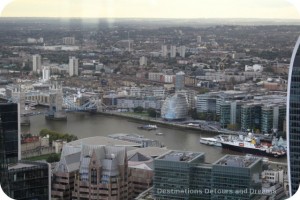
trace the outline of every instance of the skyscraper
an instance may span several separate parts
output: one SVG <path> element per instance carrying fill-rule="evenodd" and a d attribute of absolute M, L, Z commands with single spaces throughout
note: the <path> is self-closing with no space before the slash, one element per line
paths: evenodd
<path fill-rule="evenodd" d="M 167 45 L 162 45 L 162 55 L 163 57 L 167 57 L 168 54 L 168 50 Z"/>
<path fill-rule="evenodd" d="M 201 37 L 202 36 L 197 36 L 197 43 L 201 43 L 202 42 Z"/>
<path fill-rule="evenodd" d="M 78 59 L 75 57 L 70 57 L 69 60 L 69 76 L 75 76 L 73 75 L 77 76 L 78 74 Z"/>
<path fill-rule="evenodd" d="M 19 136 L 18 132 L 19 128 L 18 121 L 18 105 L 11 103 L 0 103 L 0 180 L 1 186 L 3 190 L 6 194 L 9 194 L 9 179 L 8 166 L 12 164 L 16 164 L 18 161 L 18 140 Z"/>
<path fill-rule="evenodd" d="M 198 199 L 199 194 L 195 194 L 196 197 L 192 197 L 193 194 L 188 193 L 190 192 L 184 192 L 190 189 L 204 189 L 199 184 L 199 188 L 194 188 L 198 183 L 194 176 L 193 172 L 197 172 L 199 174 L 205 170 L 199 169 L 192 169 L 197 166 L 204 163 L 205 157 L 204 153 L 198 152 L 176 151 L 170 151 L 158 157 L 154 161 L 154 177 L 153 192 L 156 199 L 164 200 L 168 200 L 170 199 L 175 200 Z M 204 177 L 202 180 L 207 183 L 208 182 Z M 177 192 L 172 193 L 168 192 L 172 190 Z M 205 197 L 201 199 L 206 199 Z M 210 179 L 210 176 L 207 177 Z"/>
<path fill-rule="evenodd" d="M 75 37 L 65 37 L 61 40 L 63 40 L 63 44 L 68 45 L 75 45 Z"/>
<path fill-rule="evenodd" d="M 262 186 L 262 181 L 261 177 L 262 169 L 262 158 L 251 156 L 246 156 L 226 155 L 217 161 L 213 164 L 211 177 L 212 179 L 212 188 L 218 191 L 234 191 L 232 192 L 216 192 L 212 194 L 214 200 L 221 200 L 225 199 L 238 200 L 248 200 L 255 199 L 256 193 L 250 191 L 257 191 L 261 190 Z M 244 192 L 237 195 L 238 191 L 242 191 Z"/>
<path fill-rule="evenodd" d="M 9 196 L 14 199 L 31 200 L 31 199 L 42 200 L 50 199 L 49 191 L 50 191 L 49 185 L 50 181 L 50 169 L 48 164 L 44 163 L 25 161 L 21 161 L 20 144 L 20 136 L 19 132 L 20 128 L 20 124 L 19 111 L 18 104 L 12 103 L 0 103 L 0 180 L 1 186 L 4 192 Z"/>
<path fill-rule="evenodd" d="M 180 46 L 179 51 L 180 56 L 184 58 L 185 56 L 186 51 L 186 47 L 184 46 Z"/>
<path fill-rule="evenodd" d="M 39 73 L 41 69 L 41 56 L 37 54 L 35 55 L 33 55 L 33 61 L 32 59 L 33 65 L 33 70 L 32 68 L 33 72 L 35 72 Z"/>
<path fill-rule="evenodd" d="M 42 76 L 43 74 L 43 81 L 48 81 L 50 78 L 50 71 L 49 67 L 43 67 Z"/>
<path fill-rule="evenodd" d="M 184 89 L 185 83 L 185 73 L 181 71 L 177 73 L 176 74 L 175 85 L 175 89 L 176 91 Z"/>
<path fill-rule="evenodd" d="M 175 58 L 176 56 L 176 46 L 172 45 L 170 48 L 170 56 L 171 58 Z"/>
<path fill-rule="evenodd" d="M 299 186 L 300 178 L 300 118 L 300 60 L 300 37 L 299 37 L 293 52 L 290 65 L 289 72 L 288 90 L 287 103 L 287 124 L 286 129 L 287 127 L 288 153 L 288 166 L 289 180 L 290 186 L 289 191 L 291 196 L 296 193 Z"/>

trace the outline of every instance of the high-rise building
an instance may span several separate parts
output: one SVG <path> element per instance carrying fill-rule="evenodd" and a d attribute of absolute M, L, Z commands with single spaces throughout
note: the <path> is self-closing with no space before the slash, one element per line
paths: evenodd
<path fill-rule="evenodd" d="M 14 199 L 19 200 L 45 200 L 50 199 L 50 181 L 51 179 L 50 164 L 43 162 L 20 161 L 15 165 L 11 165 L 8 167 L 9 177 L 9 196 Z"/>
<path fill-rule="evenodd" d="M 42 163 L 25 161 L 21 161 L 20 134 L 20 121 L 19 108 L 18 104 L 10 103 L 0 103 L 0 180 L 1 186 L 4 192 L 10 197 L 14 199 L 21 200 L 32 200 L 30 199 L 43 200 L 50 199 L 49 190 L 50 192 L 50 166 L 46 163 Z"/>
<path fill-rule="evenodd" d="M 186 47 L 184 46 L 180 46 L 179 48 L 179 52 L 180 56 L 184 58 L 185 56 L 186 51 Z"/>
<path fill-rule="evenodd" d="M 226 155 L 214 163 L 212 169 L 212 183 L 211 187 L 215 190 L 221 192 L 213 192 L 212 196 L 214 200 L 221 200 L 225 199 L 238 200 L 250 200 L 255 198 L 255 193 L 257 194 L 262 187 L 261 172 L 262 174 L 262 158 L 255 157 L 251 156 L 246 156 Z"/>
<path fill-rule="evenodd" d="M 228 129 L 228 125 L 235 126 L 231 128 L 239 129 L 239 128 L 241 121 L 241 102 L 237 101 L 226 101 L 222 102 L 221 100 L 219 107 L 220 107 L 220 123 L 222 127 L 226 128 L 227 127 Z"/>
<path fill-rule="evenodd" d="M 128 165 L 127 152 L 126 148 L 130 146 L 140 146 L 140 144 L 103 137 L 93 137 L 91 138 L 86 138 L 68 143 L 66 143 L 63 147 L 60 160 L 53 171 L 52 189 L 51 194 L 53 200 L 84 199 L 100 199 L 115 200 L 119 199 L 126 200 L 132 199 L 132 195 L 131 174 Z"/>
<path fill-rule="evenodd" d="M 75 37 L 65 37 L 61 40 L 63 40 L 63 44 L 68 45 L 75 45 Z"/>
<path fill-rule="evenodd" d="M 168 55 L 168 50 L 167 45 L 162 45 L 162 55 L 163 57 L 167 57 Z"/>
<path fill-rule="evenodd" d="M 190 199 L 201 200 L 205 199 L 210 200 L 221 200 L 225 199 L 240 200 L 246 200 L 259 199 L 263 196 L 261 194 L 262 184 L 262 177 L 263 162 L 261 158 L 250 155 L 242 156 L 230 155 L 226 155 L 212 164 L 205 163 L 205 153 L 196 152 L 174 151 L 170 151 L 154 159 L 154 172 L 153 187 L 152 191 L 155 198 L 160 200 L 169 199 L 187 200 Z"/>
<path fill-rule="evenodd" d="M 202 42 L 201 37 L 202 36 L 197 36 L 197 43 L 201 43 Z"/>
<path fill-rule="evenodd" d="M 8 166 L 12 164 L 16 164 L 18 161 L 19 148 L 18 147 L 19 136 L 18 111 L 18 105 L 11 103 L 0 103 L 0 180 L 1 186 L 5 193 L 9 195 L 9 177 Z"/>
<path fill-rule="evenodd" d="M 286 127 L 287 131 L 288 153 L 288 170 L 290 187 L 289 190 L 291 196 L 295 194 L 299 188 L 300 178 L 300 122 L 299 124 L 300 118 L 300 88 L 299 90 L 300 82 L 300 37 L 299 37 L 293 52 L 290 65 L 289 72 L 288 90 L 287 101 L 287 123 Z"/>
<path fill-rule="evenodd" d="M 70 57 L 69 60 L 69 76 L 78 76 L 78 59 L 75 57 Z"/>
<path fill-rule="evenodd" d="M 43 81 L 48 81 L 50 78 L 50 71 L 49 67 L 43 67 L 42 76 L 43 74 Z"/>
<path fill-rule="evenodd" d="M 247 103 L 241 106 L 241 129 L 245 131 L 249 129 L 255 131 L 259 130 L 260 132 L 261 126 L 261 114 L 262 106 L 261 104 L 253 103 Z"/>
<path fill-rule="evenodd" d="M 203 163 L 205 158 L 204 153 L 196 152 L 174 151 L 170 151 L 158 157 L 154 161 L 154 177 L 153 192 L 156 199 L 164 200 L 168 200 L 170 199 L 175 200 L 196 199 L 198 198 L 190 198 L 191 196 L 187 191 L 191 188 L 195 188 L 189 186 L 193 185 L 193 186 L 197 185 L 197 181 L 195 179 L 191 184 L 192 174 L 192 169 L 202 163 Z M 203 171 L 198 169 L 196 172 Z M 200 190 L 203 188 L 196 188 Z M 171 190 L 177 192 L 170 192 Z M 197 195 L 196 193 L 192 195 Z"/>
<path fill-rule="evenodd" d="M 281 132 L 283 129 L 283 124 L 282 122 L 286 120 L 285 114 L 286 112 L 286 105 L 283 104 L 281 105 L 272 104 L 262 105 L 261 116 L 261 132 L 264 133 L 270 133 L 274 131 L 280 130 Z"/>
<path fill-rule="evenodd" d="M 131 199 L 131 188 L 129 184 L 130 175 L 128 172 L 128 166 L 127 155 L 125 147 L 107 147 L 99 146 L 96 148 L 89 146 L 83 146 L 81 154 L 79 169 L 79 173 L 75 178 L 74 190 L 72 193 L 72 199 L 80 199 L 88 197 L 90 199 L 106 199 L 110 197 L 109 199 Z M 90 192 L 84 190 L 88 187 Z"/>
<path fill-rule="evenodd" d="M 172 45 L 171 44 L 170 51 L 170 56 L 171 58 L 175 58 L 176 56 L 176 46 Z"/>
<path fill-rule="evenodd" d="M 175 89 L 176 91 L 184 89 L 185 83 L 185 73 L 181 71 L 177 73 L 176 72 L 175 85 Z"/>
<path fill-rule="evenodd" d="M 142 66 L 147 66 L 147 57 L 143 56 L 142 56 L 139 61 L 141 67 Z"/>
<path fill-rule="evenodd" d="M 37 54 L 38 55 L 33 55 L 32 59 L 33 67 L 32 69 L 34 73 L 35 72 L 40 73 L 41 69 L 41 56 Z"/>

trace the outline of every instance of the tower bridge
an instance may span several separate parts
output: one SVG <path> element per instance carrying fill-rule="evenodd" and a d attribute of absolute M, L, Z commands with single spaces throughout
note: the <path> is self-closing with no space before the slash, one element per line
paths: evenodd
<path fill-rule="evenodd" d="M 63 94 L 62 86 L 58 84 L 54 83 L 54 84 L 49 85 L 49 90 L 41 90 L 43 91 L 35 90 L 31 90 L 27 91 L 22 89 L 20 85 L 16 85 L 7 87 L 6 92 L 6 97 L 3 97 L 11 102 L 20 103 L 20 112 L 22 120 L 22 125 L 27 125 L 30 123 L 29 116 L 38 115 L 45 115 L 45 119 L 60 120 L 66 120 L 67 118 L 66 112 L 94 112 L 101 111 L 103 106 L 100 100 L 97 93 L 85 93 L 81 94 L 79 91 L 77 94 Z M 48 110 L 39 112 L 30 109 L 30 105 L 38 105 L 49 106 Z"/>

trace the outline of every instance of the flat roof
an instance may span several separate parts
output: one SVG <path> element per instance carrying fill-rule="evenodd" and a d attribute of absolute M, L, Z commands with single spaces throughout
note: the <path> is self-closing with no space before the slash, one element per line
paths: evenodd
<path fill-rule="evenodd" d="M 172 150 L 162 155 L 155 159 L 160 160 L 172 161 L 181 162 L 188 162 L 188 163 L 199 157 L 204 155 L 204 153 L 200 152 L 181 151 L 174 150 Z"/>
<path fill-rule="evenodd" d="M 109 138 L 110 137 L 96 136 L 94 137 L 90 137 L 81 139 L 67 143 L 68 146 L 77 146 L 82 144 L 89 145 L 95 145 L 112 146 L 116 146 L 133 147 L 141 147 L 141 144 L 136 143 L 132 142 L 125 141 L 117 139 Z"/>
<path fill-rule="evenodd" d="M 34 161 L 36 162 L 26 161 L 17 161 L 19 162 L 13 165 L 9 165 L 8 168 L 8 170 L 15 170 L 19 169 L 26 168 L 36 167 L 42 165 L 47 164 L 46 162 L 42 162 Z"/>
<path fill-rule="evenodd" d="M 142 155 L 148 156 L 153 158 L 158 157 L 170 151 L 166 148 L 152 147 L 147 147 L 143 148 L 139 148 L 132 150 L 128 151 L 128 156 L 132 155 L 138 152 L 139 153 L 144 154 Z"/>
<path fill-rule="evenodd" d="M 261 158 L 250 155 L 243 156 L 233 155 L 225 155 L 225 156 L 216 161 L 213 165 L 229 166 L 232 167 L 249 168 L 253 165 L 263 159 Z"/>

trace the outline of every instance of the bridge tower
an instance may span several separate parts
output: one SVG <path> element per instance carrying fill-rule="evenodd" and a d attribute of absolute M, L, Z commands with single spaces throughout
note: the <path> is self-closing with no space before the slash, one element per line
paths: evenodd
<path fill-rule="evenodd" d="M 63 101 L 63 97 L 62 86 L 56 82 L 52 84 L 51 83 L 49 94 L 49 111 L 47 115 L 46 114 L 46 119 L 53 120 L 67 120 L 67 116 L 65 112 L 62 108 Z"/>

